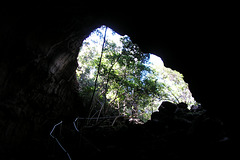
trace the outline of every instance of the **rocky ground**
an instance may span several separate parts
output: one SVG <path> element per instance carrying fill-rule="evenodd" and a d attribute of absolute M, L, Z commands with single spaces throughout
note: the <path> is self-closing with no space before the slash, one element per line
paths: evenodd
<path fill-rule="evenodd" d="M 209 113 L 200 107 L 193 108 L 190 110 L 187 109 L 187 105 L 183 103 L 176 105 L 165 101 L 159 108 L 159 112 L 154 112 L 150 120 L 144 124 L 139 124 L 139 120 L 134 120 L 130 121 L 123 117 L 103 119 L 100 119 L 98 125 L 86 125 L 85 120 L 81 119 L 76 120 L 75 126 L 61 124 L 56 127 L 52 134 L 60 142 L 61 146 L 57 143 L 56 139 L 49 136 L 48 148 L 42 148 L 45 153 L 39 157 L 48 156 L 44 159 L 70 159 L 83 159 L 149 159 L 158 157 L 158 159 L 182 159 L 225 158 L 231 158 L 231 140 L 226 133 L 224 129 L 224 124 L 218 119 L 207 114 Z"/>

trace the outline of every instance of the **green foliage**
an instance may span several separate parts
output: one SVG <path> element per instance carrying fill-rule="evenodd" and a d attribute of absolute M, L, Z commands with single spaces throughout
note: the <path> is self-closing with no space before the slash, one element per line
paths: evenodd
<path fill-rule="evenodd" d="M 95 111 L 93 114 L 113 114 L 113 112 L 122 115 L 139 118 L 145 121 L 149 119 L 152 112 L 156 110 L 162 100 L 168 100 L 176 103 L 183 102 L 187 102 L 189 105 L 195 103 L 188 88 L 188 84 L 183 81 L 183 75 L 176 71 L 171 70 L 170 68 L 148 65 L 150 54 L 142 52 L 138 46 L 132 42 L 128 36 L 124 36 L 120 38 L 120 43 L 117 43 L 107 38 L 103 50 L 102 48 L 103 55 L 100 62 L 101 46 L 103 42 L 103 29 L 99 28 L 92 33 L 94 41 L 90 39 L 90 40 L 84 42 L 78 57 L 79 66 L 76 72 L 80 87 L 79 92 L 83 98 L 90 100 L 90 95 L 92 95 L 95 88 L 96 92 L 91 103 Z M 95 78 L 99 71 L 98 79 L 95 87 Z"/>

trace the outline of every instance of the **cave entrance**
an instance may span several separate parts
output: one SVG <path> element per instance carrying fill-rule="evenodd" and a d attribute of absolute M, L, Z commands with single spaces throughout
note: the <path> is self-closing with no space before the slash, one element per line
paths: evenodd
<path fill-rule="evenodd" d="M 177 71 L 165 67 L 163 62 L 160 57 L 150 53 L 143 53 L 136 43 L 135 45 L 127 35 L 121 36 L 110 28 L 104 25 L 99 28 L 95 29 L 84 41 L 79 53 L 78 60 L 78 67 L 76 71 L 77 77 L 79 84 L 79 94 L 83 99 L 85 104 L 90 108 L 89 113 L 89 117 L 111 116 L 122 115 L 131 118 L 138 118 L 145 122 L 150 119 L 152 113 L 157 110 L 160 104 L 164 101 L 169 101 L 175 103 L 185 102 L 189 108 L 193 105 L 197 105 L 197 103 L 192 96 L 187 84 L 183 79 L 183 75 Z"/>

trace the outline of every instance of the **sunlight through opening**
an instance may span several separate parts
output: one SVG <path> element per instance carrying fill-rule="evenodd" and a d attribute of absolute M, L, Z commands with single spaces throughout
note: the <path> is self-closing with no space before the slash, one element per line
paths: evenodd
<path fill-rule="evenodd" d="M 161 58 L 151 53 L 143 53 L 137 45 L 133 43 L 127 35 L 122 36 L 106 26 L 102 26 L 92 32 L 84 41 L 79 53 L 78 60 L 79 65 L 76 71 L 77 77 L 79 84 L 79 93 L 90 107 L 89 116 L 112 115 L 122 115 L 131 118 L 138 118 L 145 122 L 150 119 L 152 113 L 155 112 L 163 101 L 169 101 L 177 104 L 183 102 L 187 104 L 189 109 L 194 105 L 199 105 L 192 96 L 187 83 L 183 79 L 183 75 L 177 71 L 171 69 L 164 66 L 164 63 Z"/>

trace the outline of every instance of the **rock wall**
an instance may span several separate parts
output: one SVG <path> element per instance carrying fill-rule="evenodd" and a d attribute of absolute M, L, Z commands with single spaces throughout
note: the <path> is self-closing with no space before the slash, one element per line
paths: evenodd
<path fill-rule="evenodd" d="M 90 18 L 82 17 L 73 18 L 68 15 L 55 14 L 52 12 L 48 12 L 42 15 L 41 12 L 33 11 L 31 16 L 28 12 L 26 13 L 15 13 L 4 12 L 3 23 L 1 30 L 1 36 L 0 83 L 0 141 L 2 148 L 19 148 L 19 146 L 26 147 L 26 143 L 37 136 L 37 141 L 42 141 L 46 135 L 47 137 L 53 124 L 61 120 L 71 120 L 82 113 L 81 101 L 78 96 L 78 85 L 76 78 L 75 71 L 78 65 L 77 60 L 79 49 L 83 41 L 95 27 Z"/>
<path fill-rule="evenodd" d="M 147 12 L 138 15 L 135 11 L 124 12 L 123 14 L 108 11 L 104 12 L 91 13 L 90 7 L 78 6 L 73 7 L 37 8 L 21 8 L 14 10 L 13 8 L 1 9 L 0 42 L 0 142 L 0 150 L 4 153 L 22 148 L 20 152 L 26 148 L 31 146 L 32 141 L 42 142 L 48 139 L 50 130 L 54 124 L 60 120 L 72 122 L 75 117 L 80 114 L 84 114 L 84 109 L 81 105 L 81 100 L 79 99 L 76 91 L 78 86 L 76 82 L 75 71 L 77 66 L 77 62 L 76 58 L 82 42 L 89 34 L 94 29 L 105 24 L 120 33 L 129 35 L 135 43 L 138 43 L 144 52 L 153 52 L 161 56 L 168 66 L 183 73 L 190 87 L 190 89 L 194 91 L 193 96 L 214 114 L 220 117 L 228 124 L 229 130 L 232 134 L 232 123 L 235 117 L 231 110 L 234 105 L 227 100 L 234 99 L 229 88 L 235 88 L 233 81 L 228 79 L 229 69 L 235 69 L 233 65 L 227 68 L 223 64 L 229 60 L 233 64 L 237 64 L 231 60 L 235 58 L 230 54 L 230 44 L 228 35 L 226 30 L 231 28 L 225 28 L 223 24 L 231 24 L 207 12 L 200 14 L 201 9 L 196 15 L 191 10 L 190 14 L 181 14 L 177 11 L 166 14 Z"/>

